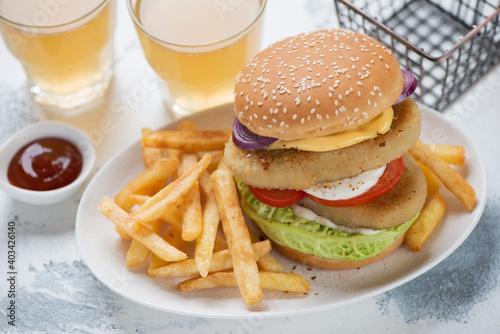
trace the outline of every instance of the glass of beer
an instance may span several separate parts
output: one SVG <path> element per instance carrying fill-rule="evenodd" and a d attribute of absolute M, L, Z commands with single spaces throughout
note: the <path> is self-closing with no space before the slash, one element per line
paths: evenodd
<path fill-rule="evenodd" d="M 176 118 L 232 101 L 235 81 L 237 74 L 259 49 L 261 38 L 263 14 L 267 0 L 127 0 L 129 10 L 135 25 L 146 59 L 159 77 L 165 104 L 175 119 Z"/>
<path fill-rule="evenodd" d="M 110 84 L 113 74 L 113 37 L 116 18 L 115 0 L 0 0 L 0 26 L 2 35 L 7 46 L 11 52 L 21 63 L 27 75 L 30 86 L 29 88 L 36 102 L 53 110 L 62 111 L 75 110 L 102 97 Z"/>

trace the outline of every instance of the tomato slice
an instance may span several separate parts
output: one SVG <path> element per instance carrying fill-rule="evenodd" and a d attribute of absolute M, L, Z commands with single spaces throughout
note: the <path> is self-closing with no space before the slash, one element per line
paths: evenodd
<path fill-rule="evenodd" d="M 388 193 L 398 182 L 403 172 L 404 166 L 403 158 L 401 157 L 387 164 L 386 169 L 375 185 L 366 192 L 358 196 L 349 199 L 341 200 L 328 200 L 319 198 L 299 190 L 295 190 L 287 189 L 283 190 L 275 189 L 266 189 L 249 186 L 252 193 L 263 203 L 275 207 L 285 207 L 293 205 L 300 201 L 306 196 L 323 205 L 335 207 L 347 207 L 356 206 L 368 203 Z"/>
<path fill-rule="evenodd" d="M 265 189 L 248 186 L 257 199 L 263 203 L 275 207 L 286 207 L 295 204 L 300 201 L 306 196 L 305 192 L 298 190 L 284 189 L 286 190 L 272 189 Z"/>
<path fill-rule="evenodd" d="M 308 195 L 311 199 L 323 205 L 337 207 L 347 207 L 356 206 L 368 203 L 388 193 L 398 182 L 403 172 L 404 166 L 403 158 L 401 157 L 387 164 L 386 169 L 376 184 L 366 192 L 358 196 L 349 199 L 341 200 L 327 200 L 315 197 L 309 194 Z"/>

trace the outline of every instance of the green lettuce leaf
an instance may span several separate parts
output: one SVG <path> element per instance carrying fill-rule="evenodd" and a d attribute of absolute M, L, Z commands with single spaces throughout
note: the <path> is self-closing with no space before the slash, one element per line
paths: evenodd
<path fill-rule="evenodd" d="M 349 233 L 341 230 L 337 230 L 309 220 L 296 216 L 291 207 L 277 208 L 269 206 L 259 201 L 252 193 L 246 184 L 236 178 L 236 183 L 239 191 L 242 209 L 262 230 L 272 241 L 308 254 L 313 254 L 323 258 L 343 260 L 362 260 L 376 255 L 389 246 L 408 229 L 417 218 L 419 213 L 407 222 L 401 225 L 387 229 L 372 235 L 365 235 L 357 233 Z"/>

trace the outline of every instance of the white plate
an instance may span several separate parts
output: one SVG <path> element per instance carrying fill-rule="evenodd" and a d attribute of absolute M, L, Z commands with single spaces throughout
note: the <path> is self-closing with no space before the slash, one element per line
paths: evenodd
<path fill-rule="evenodd" d="M 124 149 L 102 167 L 88 186 L 81 200 L 76 221 L 76 234 L 83 257 L 89 268 L 99 280 L 116 293 L 136 302 L 153 308 L 179 314 L 215 318 L 276 317 L 313 312 L 341 306 L 374 296 L 399 286 L 426 272 L 446 258 L 467 238 L 478 222 L 485 206 L 486 186 L 485 171 L 480 157 L 465 137 L 436 112 L 422 106 L 423 126 L 421 138 L 425 141 L 462 145 L 466 148 L 467 166 L 458 170 L 476 190 L 478 203 L 474 211 L 470 214 L 448 191 L 441 191 L 449 206 L 446 216 L 420 253 L 415 253 L 402 246 L 388 257 L 376 263 L 358 270 L 340 271 L 331 271 L 309 268 L 291 261 L 274 252 L 287 271 L 293 271 L 306 277 L 313 284 L 309 295 L 300 295 L 266 290 L 263 301 L 259 305 L 248 306 L 243 303 L 236 288 L 219 288 L 189 292 L 177 292 L 176 283 L 183 279 L 171 278 L 150 279 L 143 268 L 130 271 L 125 268 L 125 260 L 128 242 L 121 240 L 111 223 L 98 212 L 98 204 L 104 196 L 113 197 L 126 183 L 143 170 L 140 142 Z M 213 129 L 230 129 L 233 119 L 233 108 L 228 105 L 188 117 L 202 128 Z M 175 129 L 179 122 L 167 125 L 164 129 Z"/>

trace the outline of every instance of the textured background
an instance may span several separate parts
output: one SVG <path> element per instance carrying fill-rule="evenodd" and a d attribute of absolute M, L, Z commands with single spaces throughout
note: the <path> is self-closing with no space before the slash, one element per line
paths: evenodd
<path fill-rule="evenodd" d="M 500 242 L 500 177 L 497 172 L 500 161 L 500 149 L 495 138 L 500 120 L 496 95 L 500 92 L 500 67 L 497 66 L 444 112 L 447 118 L 468 137 L 482 156 L 486 166 L 488 181 L 488 198 L 484 213 L 476 228 L 462 246 L 434 269 L 402 286 L 370 299 L 337 309 L 289 318 L 265 319 L 258 316 L 252 319 L 236 320 L 218 320 L 175 315 L 140 306 L 114 293 L 94 278 L 83 262 L 76 241 L 74 225 L 80 194 L 60 205 L 50 207 L 32 207 L 12 200 L 0 191 L 0 246 L 5 244 L 6 223 L 13 220 L 17 225 L 17 261 L 19 269 L 17 287 L 17 332 L 49 333 L 67 332 L 82 333 L 288 333 L 330 332 L 337 331 L 363 333 L 440 333 L 444 332 L 467 333 L 498 333 L 500 326 Z M 122 147 L 138 139 L 137 132 L 130 133 L 128 124 L 134 124 L 136 129 L 145 126 L 154 128 L 170 119 L 157 110 L 146 110 L 140 106 L 142 101 L 126 104 L 123 95 L 132 92 L 134 83 L 128 77 L 145 75 L 149 73 L 124 6 L 120 2 L 118 28 L 116 34 L 116 78 L 109 95 L 117 105 L 122 104 L 122 114 L 113 114 L 113 131 L 108 133 L 100 127 L 99 110 L 67 120 L 87 130 L 99 149 L 98 167 L 114 152 L 115 147 Z M 0 41 L 0 144 L 21 127 L 41 120 L 61 118 L 43 112 L 26 97 L 25 79 L 21 68 Z M 331 0 L 270 0 L 266 17 L 264 45 L 286 36 L 308 30 L 337 25 Z M 7 283 L 0 275 L 0 332 L 16 332 L 6 324 L 5 315 L 8 300 L 6 294 Z M 158 92 L 149 91 L 147 98 L 149 104 L 161 105 Z M 6 263 L 5 247 L 0 247 L 0 263 L 3 268 Z"/>

